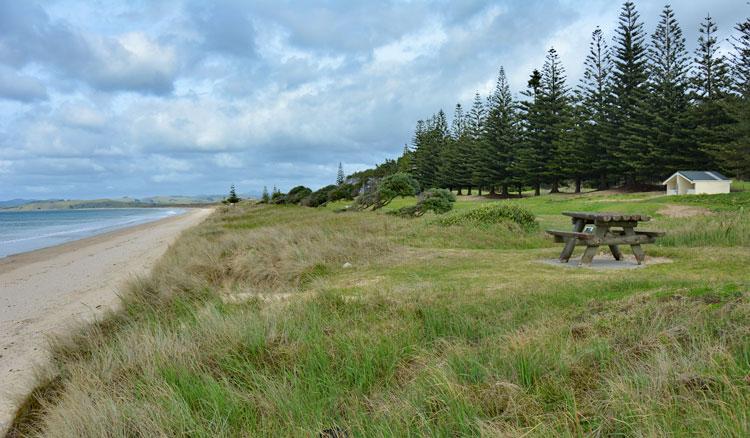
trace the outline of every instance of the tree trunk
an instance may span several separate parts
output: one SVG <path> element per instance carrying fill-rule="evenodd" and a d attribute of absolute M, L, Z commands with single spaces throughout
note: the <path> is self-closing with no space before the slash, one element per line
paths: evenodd
<path fill-rule="evenodd" d="M 505 184 L 503 185 L 502 186 L 502 195 L 507 198 L 508 196 L 509 198 L 509 191 L 508 186 L 509 185 Z"/>
<path fill-rule="evenodd" d="M 599 190 L 606 190 L 608 187 L 608 183 L 606 174 L 602 174 L 601 176 L 600 174 L 600 179 L 598 187 Z"/>
<path fill-rule="evenodd" d="M 581 193 L 581 186 L 582 184 L 581 177 L 576 177 L 575 184 L 575 193 Z"/>
<path fill-rule="evenodd" d="M 517 188 L 518 193 L 518 197 L 521 198 L 522 198 L 522 187 L 519 185 Z"/>
<path fill-rule="evenodd" d="M 535 192 L 534 195 L 536 196 L 540 196 L 541 185 L 540 183 L 536 183 L 534 188 Z"/>
<path fill-rule="evenodd" d="M 489 195 L 491 196 L 496 194 L 495 187 L 496 186 L 492 185 L 490 187 Z"/>
<path fill-rule="evenodd" d="M 550 192 L 551 193 L 560 193 L 559 188 L 559 184 L 557 180 L 554 180 L 551 187 Z"/>
<path fill-rule="evenodd" d="M 467 189 L 467 195 L 472 195 L 472 186 L 469 185 Z"/>
<path fill-rule="evenodd" d="M 460 196 L 462 195 L 462 188 L 459 186 L 457 190 L 457 195 Z"/>
<path fill-rule="evenodd" d="M 482 187 L 480 186 L 478 186 L 478 196 L 482 196 Z"/>

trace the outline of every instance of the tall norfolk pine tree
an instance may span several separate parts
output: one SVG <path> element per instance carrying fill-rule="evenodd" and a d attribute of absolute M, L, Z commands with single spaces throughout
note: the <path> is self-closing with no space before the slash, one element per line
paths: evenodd
<path fill-rule="evenodd" d="M 743 178 L 750 178 L 750 17 L 746 19 L 735 27 L 736 34 L 733 40 L 733 47 L 734 51 L 732 59 L 733 89 L 736 94 L 729 99 L 727 107 L 734 122 L 730 127 L 730 134 L 734 140 L 724 147 L 721 157 L 726 169 L 733 174 Z"/>
<path fill-rule="evenodd" d="M 472 185 L 478 188 L 479 196 L 482 192 L 482 187 L 488 185 L 488 176 L 482 172 L 483 166 L 483 152 L 486 147 L 486 110 L 479 93 L 476 93 L 467 121 L 467 131 L 470 143 L 471 157 L 469 164 L 471 171 L 471 179 Z"/>
<path fill-rule="evenodd" d="M 699 26 L 698 45 L 695 52 L 695 67 L 693 71 L 692 82 L 693 98 L 699 102 L 705 102 L 723 98 L 730 88 L 729 73 L 725 58 L 717 52 L 719 48 L 717 42 L 716 33 L 718 28 L 711 16 L 707 15 Z"/>
<path fill-rule="evenodd" d="M 724 57 L 718 53 L 718 47 L 716 35 L 717 25 L 708 14 L 699 26 L 698 45 L 695 52 L 693 75 L 691 79 L 692 88 L 691 93 L 693 104 L 689 113 L 691 124 L 694 128 L 693 137 L 699 148 L 711 158 L 723 171 L 726 167 L 722 162 L 725 155 L 724 149 L 732 140 L 729 127 L 734 121 L 730 116 L 727 109 L 727 100 L 730 87 L 729 69 Z"/>
<path fill-rule="evenodd" d="M 580 153 L 586 156 L 585 161 L 591 171 L 587 174 L 582 172 L 583 177 L 589 176 L 597 181 L 600 189 L 608 188 L 610 176 L 616 169 L 612 160 L 613 150 L 609 134 L 609 119 L 611 111 L 610 98 L 612 62 L 610 52 L 600 28 L 597 27 L 592 33 L 589 51 L 584 64 L 585 70 L 578 87 L 578 93 L 580 104 L 578 110 L 578 116 L 584 119 L 580 126 L 581 130 L 582 141 Z"/>
<path fill-rule="evenodd" d="M 564 152 L 560 149 L 564 134 L 569 130 L 571 121 L 570 91 L 565 82 L 566 78 L 564 68 L 555 49 L 551 48 L 548 52 L 542 72 L 541 83 L 540 115 L 541 129 L 541 159 L 545 164 L 545 178 L 551 185 L 551 193 L 559 193 L 559 184 L 565 177 L 566 171 L 564 167 L 565 161 Z"/>
<path fill-rule="evenodd" d="M 541 184 L 545 181 L 547 157 L 543 142 L 542 99 L 542 75 L 538 70 L 534 70 L 527 83 L 527 89 L 523 93 L 527 100 L 521 101 L 522 121 L 521 148 L 519 152 L 519 163 L 518 168 L 521 178 L 533 187 L 536 196 L 540 195 Z"/>
<path fill-rule="evenodd" d="M 503 195 L 507 196 L 509 186 L 517 183 L 512 167 L 516 156 L 515 146 L 517 139 L 515 121 L 516 117 L 513 100 L 504 70 L 501 66 L 494 91 L 488 100 L 488 113 L 486 123 L 486 144 L 483 151 L 479 168 L 487 176 L 491 192 L 497 183 L 501 186 Z"/>
<path fill-rule="evenodd" d="M 643 175 L 643 170 L 649 166 L 651 145 L 648 134 L 648 117 L 646 109 L 647 87 L 647 55 L 643 25 L 633 3 L 628 0 L 623 6 L 620 14 L 613 47 L 612 126 L 612 140 L 614 144 L 614 163 L 617 167 L 617 173 L 625 176 L 627 183 L 635 183 L 637 179 Z"/>
<path fill-rule="evenodd" d="M 648 161 L 641 166 L 642 172 L 649 177 L 663 173 L 671 174 L 675 171 L 689 167 L 691 163 L 702 162 L 705 158 L 692 141 L 688 126 L 688 117 L 689 57 L 685 47 L 685 40 L 671 7 L 667 5 L 663 9 L 655 31 L 652 36 L 652 43 L 649 49 L 650 69 L 650 93 L 648 99 L 648 111 L 650 126 L 650 139 L 651 147 Z"/>

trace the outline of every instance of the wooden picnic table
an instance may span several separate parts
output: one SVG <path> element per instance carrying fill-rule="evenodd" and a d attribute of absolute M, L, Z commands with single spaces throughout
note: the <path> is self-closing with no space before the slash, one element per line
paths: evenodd
<path fill-rule="evenodd" d="M 573 224 L 573 231 L 546 230 L 548 234 L 555 236 L 555 242 L 564 242 L 565 245 L 560 256 L 560 261 L 564 263 L 568 262 L 576 246 L 587 246 L 579 264 L 590 266 L 601 245 L 607 245 L 616 261 L 622 260 L 622 254 L 618 245 L 630 245 L 636 260 L 639 265 L 645 261 L 645 254 L 640 245 L 654 243 L 657 237 L 664 236 L 664 232 L 635 230 L 639 222 L 651 221 L 648 215 L 634 214 L 612 213 L 564 212 L 562 214 L 570 217 Z"/>

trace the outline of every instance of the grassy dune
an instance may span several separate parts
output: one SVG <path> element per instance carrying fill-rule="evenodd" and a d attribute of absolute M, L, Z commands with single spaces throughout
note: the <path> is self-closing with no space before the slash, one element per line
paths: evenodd
<path fill-rule="evenodd" d="M 511 201 L 536 213 L 542 229 L 525 231 L 511 224 L 442 226 L 432 217 L 409 220 L 378 213 L 335 213 L 325 209 L 242 205 L 217 212 L 203 225 L 186 233 L 147 277 L 132 281 L 126 288 L 123 310 L 72 336 L 54 340 L 53 383 L 33 397 L 12 433 L 51 436 L 312 436 L 497 435 L 554 436 L 592 435 L 649 436 L 661 435 L 750 436 L 750 214 L 746 208 L 747 192 L 715 198 L 662 198 L 647 194 L 556 196 Z M 646 253 L 673 261 L 630 271 L 601 271 L 568 269 L 539 263 L 557 256 L 560 248 L 542 234 L 545 227 L 568 227 L 562 210 L 637 211 L 656 215 L 649 227 L 670 232 L 660 245 L 649 245 Z M 674 218 L 659 214 L 671 202 L 704 208 L 713 214 Z M 457 210 L 476 208 L 479 202 L 460 201 Z M 391 209 L 414 201 L 398 200 Z"/>

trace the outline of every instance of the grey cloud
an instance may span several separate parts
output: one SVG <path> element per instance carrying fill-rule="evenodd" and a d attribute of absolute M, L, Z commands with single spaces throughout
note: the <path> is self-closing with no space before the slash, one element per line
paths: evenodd
<path fill-rule="evenodd" d="M 19 68 L 32 64 L 39 64 L 70 79 L 79 80 L 96 89 L 112 91 L 133 91 L 158 94 L 171 93 L 177 69 L 170 61 L 168 54 L 154 43 L 136 34 L 126 35 L 121 38 L 85 35 L 62 22 L 53 21 L 45 11 L 33 2 L 0 2 L 0 63 Z"/>
<path fill-rule="evenodd" d="M 32 102 L 48 99 L 48 94 L 45 85 L 38 79 L 32 76 L 18 74 L 10 68 L 0 66 L 0 98 L 4 98 L 21 102 Z"/>

